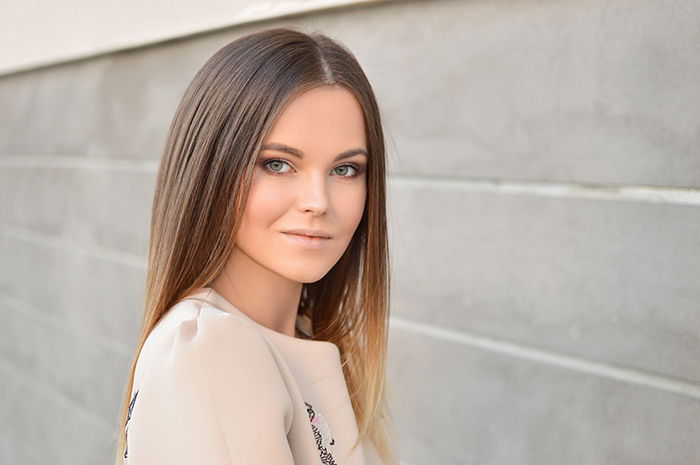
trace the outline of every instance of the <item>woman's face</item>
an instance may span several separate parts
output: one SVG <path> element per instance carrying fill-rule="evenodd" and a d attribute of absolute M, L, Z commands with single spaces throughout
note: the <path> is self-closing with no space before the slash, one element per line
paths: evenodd
<path fill-rule="evenodd" d="M 366 170 L 368 161 L 363 114 L 360 104 L 348 90 L 340 87 L 319 87 L 303 93 L 291 102 L 281 114 L 263 143 L 263 149 L 258 157 L 240 228 L 236 240 L 236 246 L 251 259 L 266 268 L 293 281 L 308 283 L 320 280 L 340 258 L 346 249 L 362 217 L 366 196 Z M 326 239 L 312 239 L 289 231 L 306 229 L 308 234 L 320 234 L 330 236 Z"/>

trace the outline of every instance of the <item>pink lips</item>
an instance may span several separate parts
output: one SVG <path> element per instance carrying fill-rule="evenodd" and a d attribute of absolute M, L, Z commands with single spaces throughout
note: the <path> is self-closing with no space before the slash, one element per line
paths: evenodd
<path fill-rule="evenodd" d="M 317 249 L 322 247 L 326 245 L 330 239 L 325 237 L 316 237 L 298 234 L 288 233 L 283 233 L 283 235 L 291 241 L 298 245 L 303 246 L 307 248 Z"/>

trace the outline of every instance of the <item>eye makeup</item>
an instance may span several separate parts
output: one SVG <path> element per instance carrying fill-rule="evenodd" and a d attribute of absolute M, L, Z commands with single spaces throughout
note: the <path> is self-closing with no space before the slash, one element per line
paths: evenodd
<path fill-rule="evenodd" d="M 263 169 L 263 171 L 274 176 L 280 176 L 288 173 L 289 171 L 284 172 L 272 170 L 268 167 L 271 163 L 276 162 L 285 164 L 291 167 L 288 161 L 280 158 L 270 157 L 271 158 L 264 157 L 260 157 L 257 164 Z M 355 173 L 351 175 L 337 175 L 342 178 L 353 179 L 363 174 L 365 169 L 364 164 L 350 163 L 344 163 L 334 168 L 332 171 L 334 171 L 341 167 L 350 167 L 354 169 Z"/>

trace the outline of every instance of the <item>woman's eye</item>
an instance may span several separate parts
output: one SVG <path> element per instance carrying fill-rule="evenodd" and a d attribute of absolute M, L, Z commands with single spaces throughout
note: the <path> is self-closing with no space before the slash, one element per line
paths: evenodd
<path fill-rule="evenodd" d="M 351 178 L 356 176 L 359 174 L 359 170 L 356 166 L 348 164 L 346 164 L 338 167 L 334 170 L 342 170 L 338 173 L 343 177 Z M 350 169 L 354 170 L 354 174 L 348 175 L 347 176 L 348 169 Z"/>
<path fill-rule="evenodd" d="M 274 173 L 283 173 L 286 171 L 281 171 L 281 168 L 285 165 L 289 166 L 285 161 L 277 159 L 273 159 L 266 161 L 263 165 L 266 169 L 266 170 L 271 172 Z"/>

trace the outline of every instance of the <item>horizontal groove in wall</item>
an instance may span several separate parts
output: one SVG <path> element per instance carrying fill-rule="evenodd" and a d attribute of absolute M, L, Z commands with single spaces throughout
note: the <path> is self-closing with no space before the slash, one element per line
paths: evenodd
<path fill-rule="evenodd" d="M 109 261 L 130 267 L 145 270 L 147 265 L 147 259 L 140 256 L 71 239 L 39 232 L 24 228 L 17 227 L 4 224 L 0 224 L 0 235 L 22 241 L 34 244 L 41 247 L 48 247 L 71 253 L 83 255 L 98 259 Z"/>
<path fill-rule="evenodd" d="M 27 388 L 32 390 L 49 399 L 56 404 L 77 415 L 88 424 L 96 428 L 112 431 L 113 426 L 83 406 L 69 399 L 63 394 L 52 387 L 34 379 L 28 377 L 20 372 L 8 362 L 0 357 L 0 371 L 4 372 L 0 377 L 0 379 L 7 379 L 11 377 L 18 379 Z"/>
<path fill-rule="evenodd" d="M 507 180 L 495 178 L 432 176 L 410 174 L 390 173 L 387 178 L 390 185 L 410 187 L 510 195 L 529 195 L 560 198 L 575 198 L 682 205 L 700 205 L 700 188 L 685 188 L 657 186 L 601 184 L 572 182 L 516 180 Z M 159 161 L 144 159 L 125 159 L 69 156 L 31 155 L 0 155 L 0 168 L 45 168 L 103 170 L 118 170 L 156 173 L 159 165 Z"/>
<path fill-rule="evenodd" d="M 306 1 L 256 2 L 240 9 L 234 17 L 219 17 L 214 21 L 207 24 L 198 24 L 193 28 L 185 30 L 173 30 L 168 33 L 155 36 L 144 36 L 126 39 L 120 39 L 91 49 L 65 53 L 64 55 L 50 57 L 37 62 L 16 66 L 0 67 L 0 76 L 4 76 L 31 71 L 51 66 L 88 59 L 123 51 L 136 49 L 174 40 L 195 37 L 239 26 L 304 14 L 317 13 L 335 9 L 378 3 L 383 3 L 390 0 L 315 0 L 311 2 Z"/>
<path fill-rule="evenodd" d="M 616 366 L 602 362 L 594 361 L 581 357 L 530 347 L 524 344 L 509 342 L 495 338 L 483 336 L 461 330 L 457 331 L 417 322 L 401 317 L 391 316 L 391 327 L 438 340 L 452 342 L 488 351 L 558 367 L 607 379 L 611 379 L 695 399 L 700 399 L 700 385 L 662 375 L 645 372 L 641 370 Z"/>
<path fill-rule="evenodd" d="M 147 159 L 127 158 L 114 158 L 86 156 L 44 155 L 0 155 L 0 168 L 35 168 L 58 169 L 95 170 L 148 172 L 156 173 L 160 162 Z"/>
<path fill-rule="evenodd" d="M 76 337 L 103 349 L 123 356 L 130 359 L 134 354 L 131 348 L 107 335 L 95 335 L 89 330 L 79 326 L 62 318 L 54 317 L 47 313 L 41 312 L 30 304 L 7 293 L 0 291 L 0 305 L 5 306 L 18 314 L 21 314 L 42 324 L 58 330 L 72 337 Z"/>
<path fill-rule="evenodd" d="M 686 205 L 700 205 L 700 188 L 685 188 L 673 187 L 592 183 L 518 180 L 508 180 L 496 178 L 486 178 L 435 176 L 392 174 L 388 177 L 391 185 L 420 188 L 504 194 L 509 195 L 529 195 L 545 197 L 590 199 Z"/>

